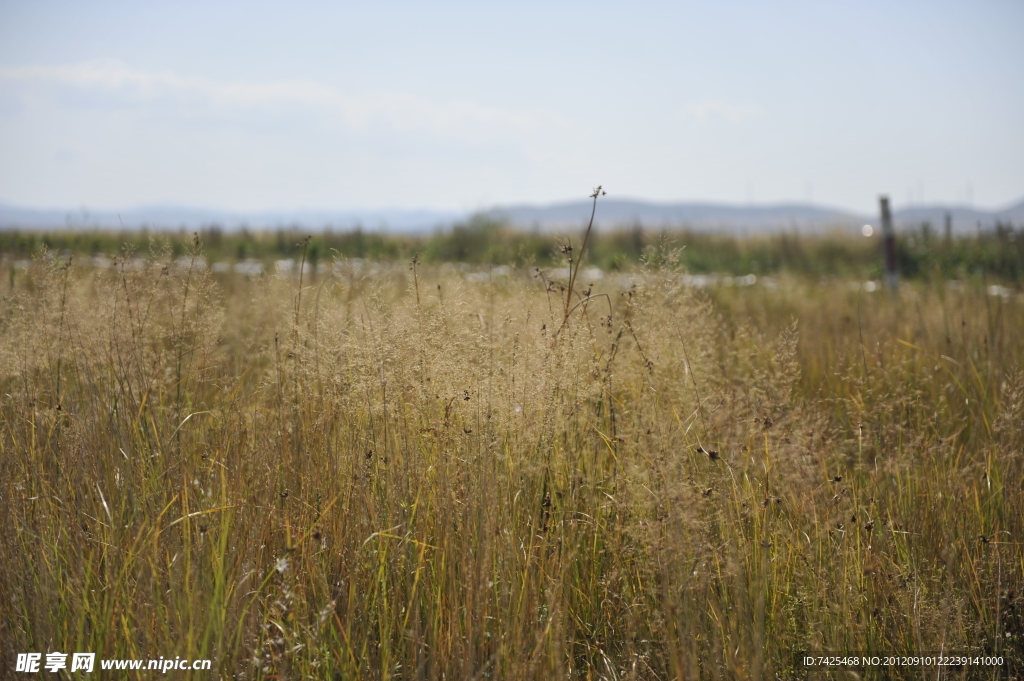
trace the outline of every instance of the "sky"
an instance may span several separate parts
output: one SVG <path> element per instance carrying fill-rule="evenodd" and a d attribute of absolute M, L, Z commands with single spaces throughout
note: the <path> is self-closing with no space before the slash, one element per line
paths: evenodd
<path fill-rule="evenodd" d="M 111 209 L 153 205 L 179 205 L 247 211 L 290 209 L 430 209 L 468 211 L 521 202 L 542 203 L 585 198 L 598 183 L 618 198 L 755 204 L 807 202 L 873 213 L 880 193 L 890 194 L 895 205 L 952 203 L 999 209 L 1024 197 L 1024 1 L 836 2 L 831 1 L 713 2 L 330 2 L 0 2 L 0 202 L 26 207 Z"/>

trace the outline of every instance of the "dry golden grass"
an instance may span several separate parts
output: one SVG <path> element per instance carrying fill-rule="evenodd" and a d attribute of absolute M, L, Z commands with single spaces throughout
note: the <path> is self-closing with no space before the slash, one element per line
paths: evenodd
<path fill-rule="evenodd" d="M 210 657 L 220 678 L 457 679 L 628 679 L 801 677 L 796 651 L 988 651 L 1022 664 L 1024 381 L 1024 304 L 973 290 L 905 286 L 898 299 L 851 290 L 847 283 L 718 289 L 709 295 L 684 286 L 671 263 L 575 287 L 588 301 L 564 323 L 564 289 L 526 271 L 472 281 L 445 267 L 341 266 L 333 277 L 220 276 L 158 253 L 139 268 L 127 260 L 111 270 L 70 269 L 46 258 L 11 280 L 0 316 L 0 509 L 0 645 L 5 661 L 22 651 L 93 651 L 103 658 Z"/>

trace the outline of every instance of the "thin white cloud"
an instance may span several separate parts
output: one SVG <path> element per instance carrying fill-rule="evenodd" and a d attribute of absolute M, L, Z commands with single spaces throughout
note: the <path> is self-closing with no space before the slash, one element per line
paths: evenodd
<path fill-rule="evenodd" d="M 308 111 L 337 115 L 347 126 L 357 130 L 380 123 L 401 131 L 425 130 L 440 135 L 473 138 L 516 135 L 570 127 L 568 121 L 557 113 L 541 109 L 513 111 L 487 106 L 468 100 L 438 102 L 404 92 L 374 92 L 348 95 L 330 86 L 307 80 L 264 82 L 218 82 L 206 78 L 180 75 L 170 72 L 149 72 L 137 70 L 117 61 L 100 60 L 70 65 L 13 67 L 0 65 L 0 82 L 66 87 L 89 92 L 99 92 L 121 102 L 136 104 L 177 102 L 195 112 L 206 107 L 217 109 L 236 108 L 257 110 L 279 107 L 300 107 Z"/>
<path fill-rule="evenodd" d="M 684 106 L 681 110 L 680 115 L 684 120 L 697 121 L 704 121 L 716 119 L 723 119 L 735 122 L 756 118 L 761 116 L 765 113 L 761 107 L 749 104 L 732 104 L 716 99 L 706 98 L 697 103 Z"/>

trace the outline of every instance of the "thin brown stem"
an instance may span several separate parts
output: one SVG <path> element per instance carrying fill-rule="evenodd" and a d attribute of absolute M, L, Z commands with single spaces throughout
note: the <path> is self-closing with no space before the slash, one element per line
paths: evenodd
<path fill-rule="evenodd" d="M 594 219 L 596 214 L 596 206 L 597 198 L 605 193 L 600 185 L 591 193 L 592 202 L 592 212 L 579 253 L 575 261 L 575 268 L 570 260 L 570 275 L 565 305 L 564 321 L 567 321 L 570 314 L 570 309 L 574 284 L 584 257 L 586 248 L 593 226 Z"/>

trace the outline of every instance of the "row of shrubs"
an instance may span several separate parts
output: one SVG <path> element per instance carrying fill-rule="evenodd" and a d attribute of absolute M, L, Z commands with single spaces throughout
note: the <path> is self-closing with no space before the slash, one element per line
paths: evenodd
<path fill-rule="evenodd" d="M 738 275 L 786 272 L 814 276 L 851 276 L 876 279 L 882 272 L 881 250 L 878 235 L 869 238 L 838 232 L 806 236 L 787 232 L 747 237 L 686 230 L 651 229 L 639 225 L 595 234 L 588 247 L 588 262 L 607 270 L 629 269 L 669 245 L 680 250 L 680 264 L 693 273 L 717 272 Z M 311 236 L 305 256 L 311 262 L 338 257 L 398 261 L 418 256 L 421 262 L 456 262 L 551 266 L 565 258 L 560 249 L 568 241 L 579 242 L 580 236 L 517 230 L 479 216 L 446 230 L 422 235 L 400 235 L 360 230 L 338 231 L 327 229 Z M 1002 224 L 969 236 L 937 236 L 926 224 L 897 236 L 897 257 L 901 274 L 911 278 L 952 278 L 989 277 L 1015 282 L 1024 277 L 1024 229 Z M 0 259 L 27 259 L 42 248 L 60 253 L 115 254 L 126 248 L 145 253 L 154 241 L 167 240 L 174 256 L 186 252 L 195 235 L 187 231 L 55 232 L 0 230 Z M 243 260 L 301 256 L 307 234 L 297 228 L 272 231 L 226 231 L 213 226 L 199 232 L 205 252 L 210 258 Z"/>

